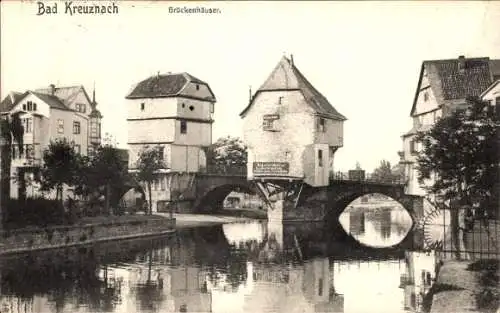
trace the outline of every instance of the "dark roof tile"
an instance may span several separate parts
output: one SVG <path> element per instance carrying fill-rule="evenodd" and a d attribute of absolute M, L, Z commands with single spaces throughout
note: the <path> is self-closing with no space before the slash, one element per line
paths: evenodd
<path fill-rule="evenodd" d="M 240 114 L 241 117 L 249 110 L 252 105 L 256 95 L 260 92 L 282 90 L 300 90 L 309 106 L 314 109 L 316 113 L 328 116 L 328 117 L 340 120 L 346 120 L 346 118 L 335 109 L 330 103 L 305 77 L 298 69 L 290 59 L 283 57 L 269 76 L 265 82 L 258 90 L 248 105 Z"/>
<path fill-rule="evenodd" d="M 193 83 L 206 85 L 210 91 L 211 95 L 209 98 L 201 98 L 194 95 L 189 95 L 189 96 L 203 100 L 215 101 L 215 97 L 211 91 L 209 85 L 203 81 L 187 73 L 179 73 L 175 74 L 170 74 L 156 75 L 148 78 L 138 83 L 127 96 L 126 99 L 143 98 L 153 98 L 168 97 L 181 96 L 182 91 L 188 82 L 193 82 Z"/>

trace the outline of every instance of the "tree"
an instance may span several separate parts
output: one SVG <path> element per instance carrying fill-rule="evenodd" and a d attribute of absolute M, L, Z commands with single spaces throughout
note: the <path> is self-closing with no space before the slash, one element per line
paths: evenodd
<path fill-rule="evenodd" d="M 77 174 L 80 167 L 78 155 L 73 148 L 65 138 L 51 141 L 48 147 L 44 152 L 43 159 L 43 166 L 41 170 L 41 174 L 39 181 L 41 184 L 41 190 L 49 190 L 56 189 L 56 200 L 63 201 L 62 194 L 64 184 L 69 185 L 74 185 L 74 183 L 78 182 Z"/>
<path fill-rule="evenodd" d="M 150 148 L 146 146 L 139 154 L 137 164 L 137 176 L 138 180 L 142 182 L 146 185 L 149 198 L 149 214 L 152 214 L 152 198 L 151 185 L 157 178 L 158 170 L 166 168 L 163 158 L 163 154 L 161 150 L 155 147 Z"/>
<path fill-rule="evenodd" d="M 247 148 L 240 138 L 227 136 L 220 138 L 209 147 L 207 157 L 207 162 L 210 169 L 217 172 L 229 172 L 232 170 L 246 168 L 247 160 Z"/>
<path fill-rule="evenodd" d="M 373 174 L 372 177 L 373 180 L 384 182 L 391 182 L 394 178 L 391 165 L 389 161 L 383 159 L 380 163 L 379 167 L 375 169 Z"/>
<path fill-rule="evenodd" d="M 499 143 L 499 127 L 500 123 L 498 106 L 494 107 L 477 99 L 468 99 L 469 105 L 466 109 L 457 110 L 450 115 L 439 120 L 431 130 L 417 135 L 416 141 L 422 144 L 422 150 L 418 157 L 419 182 L 423 182 L 427 179 L 434 179 L 428 190 L 441 198 L 445 202 L 449 202 L 451 217 L 450 226 L 455 247 L 459 250 L 459 208 L 464 207 L 474 207 L 486 209 L 491 213 L 496 213 L 498 208 L 499 162 L 500 156 Z M 457 251 L 457 257 L 461 253 Z"/>
<path fill-rule="evenodd" d="M 0 197 L 0 199 L 6 199 L 10 198 L 10 179 L 11 163 L 13 143 L 17 141 L 19 153 L 23 153 L 23 142 L 24 128 L 18 114 L 12 114 L 12 115 L 0 120 L 0 135 L 1 157 L 1 171 L 2 175 L 1 180 L 1 187 L 2 191 Z"/>
<path fill-rule="evenodd" d="M 75 188 L 76 193 L 83 195 L 88 195 L 99 190 L 103 186 L 105 193 L 105 210 L 106 214 L 110 214 L 110 200 L 112 188 L 121 185 L 127 176 L 127 169 L 125 164 L 120 155 L 119 150 L 108 145 L 104 146 L 99 146 L 91 158 L 81 156 L 77 157 L 78 162 L 76 162 L 77 168 L 76 182 L 77 188 Z"/>
<path fill-rule="evenodd" d="M 13 143 L 17 141 L 18 149 L 22 154 L 23 150 L 23 142 L 24 128 L 18 114 L 14 114 L 9 117 L 8 115 L 5 119 L 0 118 L 0 190 L 0 228 L 2 228 L 2 219 L 3 215 L 2 210 L 2 202 L 6 203 L 6 200 L 10 198 L 10 181 L 11 163 Z"/>

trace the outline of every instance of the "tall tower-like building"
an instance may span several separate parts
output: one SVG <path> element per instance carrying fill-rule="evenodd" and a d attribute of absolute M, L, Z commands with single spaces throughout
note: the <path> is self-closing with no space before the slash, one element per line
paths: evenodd
<path fill-rule="evenodd" d="M 214 106 L 216 99 L 214 94 L 207 83 L 187 73 L 167 74 L 155 75 L 140 82 L 132 88 L 131 92 L 126 96 L 128 113 L 127 117 L 129 158 L 129 170 L 136 171 L 138 156 L 145 147 L 159 149 L 164 161 L 166 168 L 159 171 L 158 178 L 153 187 L 153 210 L 157 210 L 159 202 L 171 201 L 170 188 L 166 186 L 169 173 L 192 173 L 203 172 L 206 168 L 207 161 L 206 150 L 212 143 L 212 129 Z"/>

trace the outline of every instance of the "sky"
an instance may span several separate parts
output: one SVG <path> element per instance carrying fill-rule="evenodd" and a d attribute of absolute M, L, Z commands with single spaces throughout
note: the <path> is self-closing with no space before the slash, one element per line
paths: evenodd
<path fill-rule="evenodd" d="M 400 160 L 396 152 L 402 149 L 401 135 L 411 128 L 410 110 L 417 85 L 422 60 L 455 58 L 459 56 L 500 58 L 500 1 L 467 1 L 379 2 L 371 1 L 349 2 L 332 1 L 314 2 L 229 2 L 115 1 L 119 14 L 81 16 L 64 14 L 64 2 L 58 2 L 58 14 L 37 16 L 38 6 L 36 1 L 1 1 L 1 94 L 2 100 L 11 90 L 20 91 L 48 87 L 52 82 L 58 86 L 84 85 L 90 95 L 95 84 L 98 107 L 104 116 L 103 131 L 114 135 L 120 147 L 126 147 L 126 96 L 132 85 L 158 72 L 187 72 L 207 82 L 216 96 L 213 130 L 213 139 L 223 136 L 242 136 L 240 113 L 248 103 L 249 87 L 255 90 L 260 87 L 284 54 L 293 56 L 295 65 L 347 120 L 344 124 L 344 146 L 336 152 L 335 168 L 339 170 L 353 169 L 358 161 L 365 170 L 372 171 L 384 158 L 394 164 Z M 218 7 L 220 14 L 169 14 L 169 7 Z M 113 3 L 105 0 L 86 3 Z"/>

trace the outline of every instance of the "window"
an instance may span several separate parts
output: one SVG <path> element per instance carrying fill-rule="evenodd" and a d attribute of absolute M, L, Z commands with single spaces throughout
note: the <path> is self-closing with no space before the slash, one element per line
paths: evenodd
<path fill-rule="evenodd" d="M 160 146 L 159 148 L 158 146 L 158 151 L 160 160 L 164 160 L 164 148 Z"/>
<path fill-rule="evenodd" d="M 426 91 L 424 94 L 424 100 L 426 103 L 429 99 L 429 95 Z"/>
<path fill-rule="evenodd" d="M 318 131 L 321 132 L 325 132 L 325 119 L 323 118 L 319 118 L 318 121 Z"/>
<path fill-rule="evenodd" d="M 145 109 L 145 103 L 143 103 L 145 102 L 141 103 L 140 107 L 141 111 L 144 111 Z"/>
<path fill-rule="evenodd" d="M 37 109 L 37 104 L 35 103 L 33 103 L 33 111 L 36 111 Z"/>
<path fill-rule="evenodd" d="M 75 144 L 74 147 L 74 151 L 79 154 L 81 153 L 81 145 L 77 144 Z"/>
<path fill-rule="evenodd" d="M 181 120 L 180 123 L 180 133 L 182 134 L 186 134 L 187 132 L 187 122 L 185 120 Z"/>
<path fill-rule="evenodd" d="M 192 104 L 189 108 L 190 111 L 193 111 L 194 110 L 194 106 Z"/>
<path fill-rule="evenodd" d="M 23 104 L 22 108 L 23 106 L 23 111 L 26 111 L 27 110 L 27 106 L 28 105 L 24 104 Z"/>
<path fill-rule="evenodd" d="M 74 121 L 73 124 L 73 134 L 80 134 L 81 130 L 80 122 L 76 121 Z"/>
<path fill-rule="evenodd" d="M 281 95 L 278 99 L 278 104 L 281 105 L 282 104 L 282 100 L 283 98 Z"/>
<path fill-rule="evenodd" d="M 417 152 L 416 149 L 416 144 L 414 140 L 411 140 L 410 143 L 410 151 L 411 153 L 415 153 Z"/>
<path fill-rule="evenodd" d="M 321 167 L 323 166 L 323 152 L 322 150 L 318 150 L 318 166 Z"/>
<path fill-rule="evenodd" d="M 187 310 L 187 306 L 186 304 L 182 304 L 179 308 L 179 312 L 188 312 Z"/>
<path fill-rule="evenodd" d="M 263 130 L 268 131 L 276 131 L 275 125 L 275 121 L 279 119 L 279 115 L 275 114 L 268 114 L 263 116 Z"/>
<path fill-rule="evenodd" d="M 32 118 L 25 118 L 21 120 L 24 128 L 24 132 L 27 133 L 31 133 L 33 128 L 33 122 Z"/>
<path fill-rule="evenodd" d="M 323 295 L 323 280 L 324 279 L 320 278 L 318 280 L 318 295 L 321 296 Z"/>
<path fill-rule="evenodd" d="M 196 90 L 199 90 L 200 88 L 199 84 L 196 84 Z"/>
<path fill-rule="evenodd" d="M 58 124 L 58 133 L 64 133 L 64 120 L 60 119 L 57 120 Z"/>
<path fill-rule="evenodd" d="M 500 97 L 496 97 L 495 100 L 495 105 L 499 106 L 500 104 Z"/>

